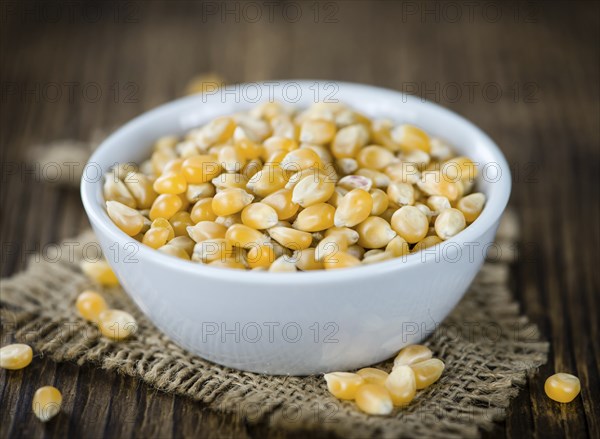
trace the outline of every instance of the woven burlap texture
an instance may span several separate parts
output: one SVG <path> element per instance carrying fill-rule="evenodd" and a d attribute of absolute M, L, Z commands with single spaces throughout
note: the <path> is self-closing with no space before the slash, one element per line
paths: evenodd
<path fill-rule="evenodd" d="M 343 437 L 359 438 L 372 437 L 478 437 L 482 429 L 489 429 L 495 421 L 503 419 L 509 400 L 517 394 L 519 385 L 524 383 L 526 374 L 546 361 L 547 343 L 541 341 L 537 330 L 520 312 L 509 291 L 510 264 L 515 255 L 514 247 L 515 229 L 514 218 L 509 217 L 500 228 L 498 244 L 492 261 L 486 263 L 462 301 L 426 342 L 436 356 L 444 360 L 446 367 L 441 380 L 420 393 L 410 405 L 385 417 L 367 416 L 356 409 L 353 402 L 339 402 L 328 393 L 322 376 L 300 377 L 276 377 L 238 371 L 216 365 L 195 356 L 180 348 L 153 326 L 119 287 L 102 291 L 110 306 L 132 312 L 139 324 L 139 330 L 134 339 L 123 342 L 113 342 L 99 336 L 95 328 L 77 316 L 74 305 L 75 298 L 83 290 L 95 286 L 80 272 L 81 248 L 95 239 L 89 231 L 33 258 L 25 271 L 1 282 L 0 293 L 4 342 L 15 339 L 32 345 L 36 353 L 45 355 L 56 361 L 71 361 L 81 365 L 87 363 L 135 377 L 158 389 L 191 397 L 216 410 L 229 411 L 250 422 L 265 422 L 278 429 L 329 430 Z M 376 366 L 390 371 L 391 365 L 389 361 Z"/>

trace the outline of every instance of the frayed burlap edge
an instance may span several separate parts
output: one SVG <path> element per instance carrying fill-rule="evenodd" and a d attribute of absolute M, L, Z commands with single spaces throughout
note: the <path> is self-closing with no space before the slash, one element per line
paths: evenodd
<path fill-rule="evenodd" d="M 82 249 L 94 241 L 93 233 L 88 232 L 34 258 L 25 271 L 1 282 L 0 291 L 4 343 L 17 340 L 31 344 L 35 350 L 57 361 L 72 361 L 78 364 L 90 363 L 137 378 L 158 389 L 191 397 L 214 409 L 232 412 L 246 421 L 267 423 L 276 428 L 332 431 L 343 437 L 406 437 L 477 438 L 481 429 L 490 429 L 494 422 L 503 419 L 510 399 L 516 395 L 528 372 L 545 363 L 548 345 L 541 340 L 537 328 L 522 315 L 508 288 L 509 265 L 517 255 L 515 247 L 517 228 L 513 213 L 503 218 L 493 262 L 486 262 L 467 294 L 453 312 L 435 331 L 426 343 L 446 364 L 444 375 L 436 384 L 419 393 L 410 406 L 385 417 L 367 416 L 356 409 L 353 403 L 338 401 L 329 395 L 322 377 L 274 377 L 238 371 L 213 364 L 186 352 L 154 328 L 120 288 L 102 291 L 111 306 L 130 311 L 139 322 L 139 331 L 134 339 L 117 344 L 99 336 L 95 328 L 78 317 L 74 309 L 75 297 L 85 288 L 94 287 L 78 268 Z M 389 370 L 392 363 L 386 362 L 377 366 Z"/>

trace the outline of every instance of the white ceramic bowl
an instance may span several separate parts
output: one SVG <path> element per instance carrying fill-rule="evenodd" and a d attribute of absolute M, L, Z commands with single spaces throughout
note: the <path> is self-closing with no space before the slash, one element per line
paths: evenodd
<path fill-rule="evenodd" d="M 169 103 L 135 118 L 105 140 L 91 158 L 81 185 L 83 204 L 102 247 L 124 288 L 156 326 L 184 348 L 208 360 L 237 369 L 272 374 L 304 375 L 335 370 L 350 370 L 375 363 L 390 357 L 405 345 L 422 341 L 442 321 L 462 297 L 484 260 L 486 247 L 492 243 L 500 218 L 509 198 L 511 183 L 509 167 L 501 152 L 490 138 L 474 125 L 458 115 L 437 105 L 390 90 L 359 84 L 306 81 L 277 81 L 270 83 L 244 84 L 208 95 L 195 95 Z M 254 107 L 260 101 L 271 99 L 307 106 L 315 101 L 318 90 L 320 100 L 328 97 L 350 105 L 371 117 L 386 117 L 398 122 L 414 123 L 443 138 L 479 163 L 484 178 L 479 178 L 478 189 L 487 195 L 487 203 L 480 217 L 464 231 L 437 247 L 400 259 L 344 270 L 295 273 L 244 272 L 210 267 L 174 258 L 140 244 L 119 230 L 105 212 L 98 170 L 106 171 L 117 162 L 140 161 L 149 155 L 151 143 L 160 136 L 184 132 L 216 116 Z"/>

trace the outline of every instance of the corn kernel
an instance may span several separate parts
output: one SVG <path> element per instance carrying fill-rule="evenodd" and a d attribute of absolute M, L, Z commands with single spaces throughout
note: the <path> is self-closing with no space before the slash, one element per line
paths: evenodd
<path fill-rule="evenodd" d="M 360 369 L 356 372 L 359 376 L 363 377 L 365 383 L 372 384 L 385 385 L 385 382 L 388 377 L 388 373 L 380 369 L 369 367 Z"/>
<path fill-rule="evenodd" d="M 33 357 L 33 353 L 31 347 L 25 344 L 15 343 L 17 344 L 11 344 L 0 348 L 0 368 L 11 370 L 16 370 L 23 369 L 31 363 Z"/>
<path fill-rule="evenodd" d="M 359 238 L 358 245 L 359 245 L 365 248 L 373 249 L 382 248 L 388 245 L 388 244 L 397 234 L 391 227 L 389 223 L 380 217 L 372 216 L 366 219 L 357 226 L 356 230 L 359 234 Z"/>
<path fill-rule="evenodd" d="M 392 122 L 386 119 L 380 119 L 372 122 L 371 129 L 372 136 L 375 143 L 383 146 L 391 151 L 395 152 L 400 151 L 401 148 L 399 144 L 392 139 L 391 132 L 393 126 Z"/>
<path fill-rule="evenodd" d="M 390 393 L 384 386 L 375 384 L 363 384 L 356 392 L 355 399 L 356 403 L 360 410 L 368 414 L 375 415 L 386 415 L 391 413 L 393 409 L 393 402 Z"/>
<path fill-rule="evenodd" d="M 389 177 L 391 181 L 395 181 L 404 183 L 415 184 L 420 180 L 421 174 L 418 168 L 417 164 L 403 161 L 401 162 L 392 164 L 384 169 L 384 173 Z"/>
<path fill-rule="evenodd" d="M 218 161 L 224 170 L 229 173 L 233 173 L 240 172 L 246 163 L 246 158 L 240 149 L 234 146 L 226 145 L 219 149 L 218 156 Z"/>
<path fill-rule="evenodd" d="M 296 262 L 295 262 L 298 269 L 304 271 L 319 270 L 324 268 L 323 263 L 317 260 L 315 254 L 315 250 L 313 247 L 295 251 L 292 257 Z"/>
<path fill-rule="evenodd" d="M 178 195 L 170 194 L 160 194 L 155 200 L 151 207 L 149 215 L 151 220 L 155 220 L 157 218 L 162 218 L 169 219 L 177 212 L 182 209 L 183 205 L 182 199 Z"/>
<path fill-rule="evenodd" d="M 338 180 L 338 187 L 349 191 L 356 189 L 362 189 L 367 192 L 371 190 L 373 183 L 371 179 L 367 177 L 359 175 L 348 175 Z"/>
<path fill-rule="evenodd" d="M 213 184 L 209 182 L 198 184 L 189 184 L 186 192 L 186 196 L 187 200 L 191 203 L 195 203 L 200 200 L 214 196 L 216 192 Z"/>
<path fill-rule="evenodd" d="M 315 248 L 315 256 L 318 261 L 322 261 L 326 258 L 330 256 L 334 256 L 338 252 L 343 252 L 347 251 L 348 247 L 348 242 L 346 238 L 341 234 L 332 234 L 321 239 Z"/>
<path fill-rule="evenodd" d="M 279 219 L 277 213 L 274 208 L 265 203 L 257 202 L 249 205 L 244 208 L 241 214 L 241 219 L 244 224 L 255 229 L 267 229 L 276 225 Z"/>
<path fill-rule="evenodd" d="M 298 172 L 307 169 L 319 168 L 322 164 L 319 155 L 311 149 L 307 148 L 301 148 L 303 149 L 298 149 L 288 152 L 283 158 L 280 164 L 282 169 L 288 172 Z"/>
<path fill-rule="evenodd" d="M 324 375 L 325 380 L 329 391 L 332 395 L 338 399 L 345 400 L 352 400 L 355 398 L 357 391 L 365 382 L 364 378 L 358 374 L 346 372 L 333 372 Z"/>
<path fill-rule="evenodd" d="M 273 272 L 295 272 L 298 270 L 292 258 L 285 256 L 280 256 L 270 266 L 268 271 Z"/>
<path fill-rule="evenodd" d="M 394 369 L 398 366 L 408 366 L 424 361 L 431 359 L 433 355 L 430 349 L 423 345 L 410 345 L 401 349 L 397 355 L 394 360 Z"/>
<path fill-rule="evenodd" d="M 307 120 L 302 124 L 300 134 L 300 141 L 319 145 L 326 144 L 332 141 L 336 133 L 336 127 L 334 122 L 320 119 L 314 120 Z"/>
<path fill-rule="evenodd" d="M 409 366 L 414 371 L 416 382 L 416 386 L 418 390 L 423 389 L 434 383 L 440 378 L 445 366 L 441 360 L 435 358 L 415 363 Z"/>
<path fill-rule="evenodd" d="M 48 421 L 57 415 L 60 411 L 62 403 L 62 394 L 58 389 L 52 386 L 45 386 L 36 390 L 36 391 L 33 397 L 32 406 L 33 411 L 37 418 L 44 422 Z"/>
<path fill-rule="evenodd" d="M 224 239 L 227 231 L 227 227 L 221 224 L 211 221 L 201 221 L 193 226 L 187 226 L 187 232 L 190 238 L 194 240 L 197 243 L 207 240 L 214 239 Z"/>
<path fill-rule="evenodd" d="M 432 247 L 442 242 L 443 242 L 443 240 L 437 236 L 431 235 L 432 236 L 427 236 L 420 241 L 415 244 L 411 251 L 413 253 L 424 250 L 424 249 Z"/>
<path fill-rule="evenodd" d="M 247 249 L 257 245 L 262 245 L 269 242 L 269 238 L 257 230 L 242 224 L 235 224 L 228 228 L 224 237 L 235 246 Z"/>
<path fill-rule="evenodd" d="M 223 268 L 236 269 L 240 269 L 245 270 L 246 266 L 240 261 L 232 257 L 227 257 L 229 258 L 221 259 L 214 260 L 206 264 L 212 267 Z"/>
<path fill-rule="evenodd" d="M 302 250 L 311 246 L 313 238 L 310 233 L 292 228 L 286 227 L 273 227 L 268 230 L 269 236 L 284 247 L 294 250 Z"/>
<path fill-rule="evenodd" d="M 169 222 L 174 233 L 174 236 L 187 236 L 187 227 L 195 224 L 191 218 L 191 214 L 186 211 L 181 211 L 176 213 L 170 218 Z M 173 239 L 172 236 L 169 240 Z"/>
<path fill-rule="evenodd" d="M 562 403 L 570 403 L 580 392 L 581 388 L 580 381 L 576 376 L 565 373 L 558 373 L 549 377 L 545 382 L 545 387 L 544 385 L 545 392 L 550 399 Z"/>
<path fill-rule="evenodd" d="M 154 191 L 159 194 L 180 194 L 186 192 L 187 188 L 187 182 L 183 175 L 178 173 L 170 172 L 165 172 L 159 177 L 154 181 L 153 186 Z"/>
<path fill-rule="evenodd" d="M 370 250 L 372 251 L 366 252 L 362 260 L 362 264 L 369 264 L 382 262 L 393 259 L 394 257 L 393 253 L 388 251 L 378 250 L 377 249 L 378 253 L 373 253 L 368 255 L 366 254 L 375 250 Z"/>
<path fill-rule="evenodd" d="M 347 268 L 360 265 L 361 262 L 358 259 L 346 252 L 339 251 L 332 255 L 325 257 L 323 261 L 323 265 L 326 270 L 336 269 Z"/>
<path fill-rule="evenodd" d="M 467 223 L 472 223 L 481 213 L 483 209 L 485 202 L 485 195 L 481 193 L 473 193 L 460 199 L 457 204 L 457 207 L 463 214 Z"/>
<path fill-rule="evenodd" d="M 127 206 L 117 201 L 107 201 L 106 206 L 108 215 L 118 228 L 130 236 L 134 236 L 141 232 L 144 225 L 144 218 L 138 211 Z"/>
<path fill-rule="evenodd" d="M 235 224 L 242 224 L 241 216 L 241 212 L 235 214 L 224 216 L 218 216 L 215 220 L 215 222 L 222 225 L 226 227 L 229 227 Z"/>
<path fill-rule="evenodd" d="M 281 189 L 269 195 L 262 200 L 262 203 L 266 204 L 272 207 L 277 213 L 279 220 L 286 220 L 294 216 L 297 212 L 299 208 L 299 204 L 292 202 L 293 191 L 285 189 Z"/>
<path fill-rule="evenodd" d="M 106 337 L 116 341 L 123 340 L 129 337 L 137 331 L 137 324 L 134 318 L 128 313 L 121 310 L 109 309 L 101 312 L 98 317 L 98 326 L 101 333 Z"/>
<path fill-rule="evenodd" d="M 429 226 L 429 221 L 425 215 L 420 210 L 413 206 L 403 206 L 394 213 L 391 219 L 391 226 L 393 230 L 410 244 L 415 243 L 423 239 L 427 234 Z"/>
<path fill-rule="evenodd" d="M 201 199 L 195 203 L 191 211 L 190 215 L 192 222 L 197 223 L 203 221 L 212 221 L 216 220 L 217 216 L 213 210 L 212 205 L 213 197 Z"/>
<path fill-rule="evenodd" d="M 252 192 L 259 197 L 265 197 L 285 187 L 287 180 L 285 171 L 280 166 L 273 164 L 266 164 L 262 169 L 250 178 L 246 186 L 247 190 Z"/>
<path fill-rule="evenodd" d="M 333 226 L 334 224 L 334 216 L 336 209 L 332 206 L 326 203 L 317 203 L 306 208 L 299 213 L 293 224 L 293 227 L 299 230 L 310 232 L 314 232 L 324 230 Z"/>
<path fill-rule="evenodd" d="M 234 214 L 241 211 L 246 206 L 250 204 L 254 198 L 254 196 L 250 194 L 243 189 L 235 188 L 230 189 L 226 189 L 216 194 L 212 201 L 212 208 L 214 213 L 219 216 L 225 216 Z"/>
<path fill-rule="evenodd" d="M 442 175 L 446 176 L 451 181 L 463 180 L 470 181 L 474 180 L 477 175 L 477 165 L 470 159 L 463 156 L 455 157 L 448 160 L 442 165 L 441 170 Z"/>
<path fill-rule="evenodd" d="M 392 152 L 383 147 L 375 145 L 371 145 L 361 149 L 358 154 L 356 159 L 358 164 L 361 168 L 366 168 L 376 170 L 382 170 L 396 160 L 396 158 Z"/>
<path fill-rule="evenodd" d="M 76 307 L 80 315 L 85 319 L 92 322 L 97 322 L 99 317 L 100 313 L 108 308 L 106 302 L 102 296 L 96 292 L 87 290 L 81 293 L 77 298 L 76 303 Z"/>
<path fill-rule="evenodd" d="M 370 216 L 378 216 L 382 214 L 389 206 L 389 200 L 388 196 L 385 192 L 380 189 L 375 188 L 370 191 L 370 194 L 373 201 L 373 206 L 371 210 Z"/>
<path fill-rule="evenodd" d="M 247 257 L 247 261 L 250 268 L 254 268 L 261 267 L 267 268 L 275 261 L 276 257 L 274 248 L 270 245 L 267 244 L 263 245 L 256 245 L 251 248 L 248 252 Z"/>
<path fill-rule="evenodd" d="M 440 195 L 446 197 L 452 202 L 461 196 L 464 189 L 459 183 L 460 182 L 451 181 L 444 176 L 438 171 L 424 171 L 421 175 L 420 180 L 416 183 L 419 189 L 428 195 Z"/>
<path fill-rule="evenodd" d="M 142 240 L 142 243 L 149 246 L 154 249 L 161 247 L 166 244 L 169 234 L 169 230 L 161 227 L 156 228 L 152 228 L 145 233 Z"/>
<path fill-rule="evenodd" d="M 409 366 L 399 365 L 393 369 L 387 378 L 384 384 L 390 395 L 394 406 L 404 406 L 410 403 L 414 398 L 417 390 L 415 373 Z"/>
<path fill-rule="evenodd" d="M 214 178 L 221 174 L 222 170 L 221 166 L 215 158 L 209 155 L 198 155 L 187 158 L 182 164 L 181 172 L 189 184 L 199 184 L 209 182 Z"/>
<path fill-rule="evenodd" d="M 334 219 L 334 223 L 336 227 L 352 227 L 366 220 L 373 208 L 373 199 L 367 190 L 360 189 L 353 189 L 341 199 L 335 212 Z"/>
<path fill-rule="evenodd" d="M 193 247 L 197 243 L 188 236 L 178 236 L 169 241 L 168 246 L 173 247 L 179 248 L 185 251 L 189 258 L 193 251 Z"/>
<path fill-rule="evenodd" d="M 105 181 L 103 187 L 103 193 L 105 201 L 116 201 L 128 207 L 135 209 L 137 206 L 136 200 L 129 190 L 125 183 L 113 172 L 109 172 L 105 177 Z"/>
<path fill-rule="evenodd" d="M 451 204 L 447 197 L 436 195 L 432 195 L 427 200 L 427 204 L 429 208 L 433 210 L 434 215 L 439 215 L 443 210 L 451 208 Z"/>
<path fill-rule="evenodd" d="M 292 194 L 292 202 L 296 203 L 305 208 L 318 203 L 326 202 L 333 194 L 335 187 L 335 183 L 322 175 L 308 175 L 303 178 L 294 186 Z"/>
<path fill-rule="evenodd" d="M 346 251 L 349 254 L 359 260 L 362 259 L 365 253 L 365 249 L 358 245 L 350 245 Z"/>
<path fill-rule="evenodd" d="M 143 174 L 139 172 L 130 172 L 125 177 L 123 181 L 129 192 L 135 200 L 137 208 L 142 209 L 150 208 L 157 196 L 156 192 L 153 188 L 153 184 L 151 180 Z M 105 194 L 105 199 L 110 200 L 108 199 Z"/>
<path fill-rule="evenodd" d="M 423 151 L 429 153 L 431 149 L 429 136 L 421 129 L 415 126 L 406 124 L 407 125 L 401 125 L 393 129 L 391 133 L 393 140 L 400 145 L 404 152 L 409 152 L 418 149 Z"/>
<path fill-rule="evenodd" d="M 119 283 L 118 279 L 110 266 L 105 260 L 99 260 L 95 261 L 83 261 L 80 266 L 84 274 L 97 283 L 102 286 L 109 287 L 117 286 Z"/>
<path fill-rule="evenodd" d="M 395 236 L 387 245 L 385 248 L 385 252 L 389 252 L 395 257 L 401 257 L 410 253 L 410 249 L 408 244 L 406 240 L 400 236 Z"/>
<path fill-rule="evenodd" d="M 331 145 L 331 149 L 333 156 L 339 159 L 356 157 L 362 147 L 366 145 L 369 138 L 369 134 L 366 128 L 361 124 L 356 124 L 345 127 L 338 131 Z"/>
<path fill-rule="evenodd" d="M 438 236 L 442 239 L 448 239 L 456 235 L 466 227 L 466 222 L 463 214 L 459 209 L 450 208 L 441 212 L 436 219 L 435 224 L 435 230 Z"/>
<path fill-rule="evenodd" d="M 224 260 L 232 257 L 233 251 L 233 246 L 231 242 L 223 238 L 215 238 L 211 239 L 205 239 L 197 243 L 194 247 L 192 257 L 193 261 L 208 263 L 217 260 Z"/>
<path fill-rule="evenodd" d="M 245 189 L 248 183 L 249 179 L 244 175 L 240 173 L 223 173 L 218 176 L 212 179 L 211 182 L 218 191 L 230 188 L 238 188 Z"/>
<path fill-rule="evenodd" d="M 390 178 L 385 174 L 381 172 L 375 170 L 364 168 L 362 168 L 356 171 L 356 175 L 368 178 L 372 183 L 373 186 L 379 188 L 387 188 L 390 182 Z"/>
<path fill-rule="evenodd" d="M 413 205 L 415 201 L 415 193 L 414 188 L 411 184 L 399 182 L 391 182 L 387 188 L 387 194 L 390 201 L 400 206 L 409 205 Z"/>

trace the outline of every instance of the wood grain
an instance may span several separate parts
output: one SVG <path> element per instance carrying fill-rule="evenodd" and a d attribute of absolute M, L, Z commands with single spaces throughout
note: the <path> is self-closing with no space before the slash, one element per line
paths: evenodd
<path fill-rule="evenodd" d="M 272 21 L 265 10 L 256 23 L 249 14 L 209 15 L 198 2 L 53 2 L 52 10 L 40 3 L 2 1 L 0 19 L 1 143 L 2 179 L 0 200 L 1 276 L 19 272 L 34 253 L 87 227 L 77 190 L 49 186 L 30 174 L 26 162 L 31 146 L 63 138 L 88 139 L 93 130 L 117 126 L 144 111 L 182 95 L 187 81 L 196 74 L 214 70 L 233 82 L 285 78 L 319 78 L 363 82 L 406 91 L 437 102 L 472 120 L 498 141 L 512 165 L 514 186 L 511 202 L 523 224 L 519 260 L 513 270 L 515 295 L 526 315 L 537 324 L 552 347 L 548 363 L 530 377 L 518 397 L 511 402 L 507 419 L 484 436 L 495 437 L 600 437 L 599 321 L 595 310 L 600 309 L 598 264 L 600 243 L 600 137 L 599 8 L 597 2 L 493 3 L 502 16 L 497 20 L 487 1 L 474 6 L 471 17 L 465 3 L 456 2 L 462 15 L 457 21 L 451 10 L 429 2 L 346 1 L 319 3 L 317 20 L 312 2 L 288 2 L 276 5 Z M 59 364 L 38 357 L 28 369 L 0 374 L 0 437 L 303 437 L 302 432 L 292 433 L 271 430 L 264 424 L 250 425 L 230 415 L 214 413 L 185 398 L 162 393 L 131 379 L 86 366 Z M 35 420 L 30 409 L 34 389 L 45 384 L 58 384 L 66 398 L 63 413 L 45 426 Z M 559 405 L 544 397 L 543 380 L 557 370 L 577 374 L 582 382 L 582 395 L 569 405 Z M 303 12 L 296 22 L 281 13 L 290 3 Z M 103 94 L 96 100 L 80 91 L 99 88 Z M 63 91 L 59 99 L 49 94 L 54 86 Z M 241 2 L 230 2 L 228 7 L 241 11 Z M 77 91 L 69 97 L 69 86 Z M 222 9 L 225 3 L 211 2 Z"/>

